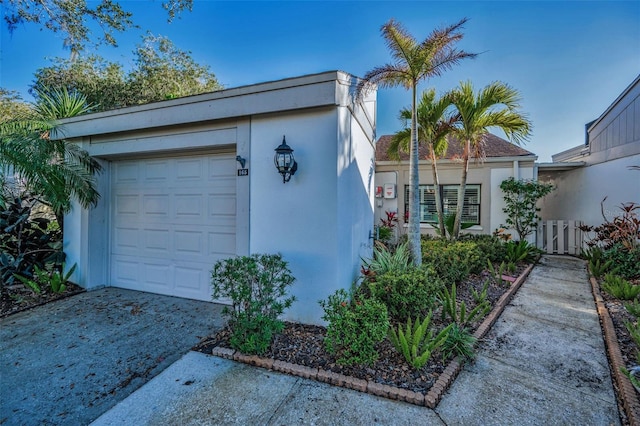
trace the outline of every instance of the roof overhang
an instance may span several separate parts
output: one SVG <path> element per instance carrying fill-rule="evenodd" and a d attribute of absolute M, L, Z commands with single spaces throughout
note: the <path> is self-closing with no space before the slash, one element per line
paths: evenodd
<path fill-rule="evenodd" d="M 538 171 L 564 171 L 573 170 L 584 166 L 587 164 L 584 162 L 552 162 L 550 163 L 540 163 L 536 166 L 538 166 Z"/>

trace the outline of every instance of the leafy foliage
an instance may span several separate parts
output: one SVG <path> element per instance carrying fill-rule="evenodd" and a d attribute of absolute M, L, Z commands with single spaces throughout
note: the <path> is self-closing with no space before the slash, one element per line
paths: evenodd
<path fill-rule="evenodd" d="M 457 241 L 453 242 L 449 242 L 444 240 L 425 240 L 422 241 L 423 262 L 428 265 L 432 265 L 440 278 L 448 284 L 460 282 L 467 278 L 471 273 L 477 273 L 481 271 L 486 264 L 485 258 L 476 244 L 470 241 L 462 242 Z"/>
<path fill-rule="evenodd" d="M 506 205 L 502 211 L 507 214 L 506 227 L 510 227 L 515 229 L 519 236 L 520 240 L 525 240 L 527 236 L 531 234 L 536 227 L 541 218 L 537 215 L 540 209 L 537 205 L 538 200 L 549 194 L 554 189 L 553 185 L 531 180 L 517 180 L 511 177 L 501 182 L 500 187 L 504 194 L 504 198 Z"/>
<path fill-rule="evenodd" d="M 595 236 L 587 243 L 589 247 L 602 246 L 605 251 L 618 244 L 629 250 L 636 248 L 640 243 L 640 219 L 637 212 L 640 211 L 640 205 L 633 202 L 624 203 L 619 206 L 620 214 L 614 217 L 613 220 L 608 220 L 604 212 L 604 205 L 606 198 L 601 201 L 601 209 L 604 220 L 603 224 L 595 227 L 586 225 L 580 227 L 581 230 L 587 232 L 594 232 Z"/>
<path fill-rule="evenodd" d="M 443 357 L 443 360 L 453 356 L 459 356 L 467 360 L 472 360 L 475 356 L 474 346 L 476 342 L 475 338 L 469 330 L 457 323 L 453 323 L 447 335 L 447 338 L 443 344 L 441 349 Z"/>
<path fill-rule="evenodd" d="M 603 254 L 603 259 L 605 262 L 615 266 L 615 273 L 627 279 L 640 278 L 640 246 L 628 248 L 620 243 L 614 245 Z"/>
<path fill-rule="evenodd" d="M 467 307 L 465 301 L 457 302 L 457 289 L 455 284 L 452 284 L 450 292 L 446 287 L 442 289 L 439 296 L 442 306 L 442 319 L 449 317 L 451 321 L 457 324 L 461 327 L 465 327 L 479 317 L 487 314 L 491 308 L 491 305 L 486 300 L 479 304 L 469 311 L 467 311 Z"/>
<path fill-rule="evenodd" d="M 508 262 L 512 262 L 516 263 L 521 262 L 530 262 L 534 260 L 536 256 L 540 253 L 539 249 L 525 240 L 521 240 L 517 242 L 511 241 L 506 242 L 504 246 L 505 248 L 505 260 Z"/>
<path fill-rule="evenodd" d="M 604 276 L 604 281 L 601 285 L 604 290 L 615 298 L 623 300 L 631 300 L 636 298 L 640 293 L 640 285 L 635 285 L 621 277 L 610 273 L 609 273 Z"/>
<path fill-rule="evenodd" d="M 451 324 L 442 330 L 436 335 L 434 335 L 434 330 L 430 329 L 432 311 L 421 321 L 416 320 L 413 325 L 411 318 L 408 319 L 405 328 L 399 325 L 397 331 L 392 326 L 389 330 L 389 338 L 394 346 L 405 358 L 408 363 L 415 369 L 421 369 L 431 357 L 432 353 L 446 341 L 449 330 L 452 326 Z"/>
<path fill-rule="evenodd" d="M 381 243 L 377 242 L 374 248 L 374 254 L 372 260 L 363 260 L 363 272 L 367 280 L 375 280 L 377 276 L 390 272 L 401 273 L 410 269 L 411 267 L 410 252 L 406 243 L 400 244 L 393 250 L 391 250 Z"/>
<path fill-rule="evenodd" d="M 123 9 L 119 1 L 109 0 L 90 1 L 84 0 L 44 0 L 40 1 L 22 0 L 3 0 L 4 18 L 10 33 L 27 23 L 32 23 L 62 36 L 64 46 L 74 53 L 84 50 L 87 44 L 94 46 L 104 43 L 117 47 L 115 32 L 124 32 L 135 27 L 131 13 Z M 191 11 L 193 0 L 167 0 L 162 2 L 162 7 L 167 11 L 169 23 L 179 13 L 185 9 Z M 99 37 L 94 37 L 91 28 L 90 22 L 98 22 L 102 33 Z"/>
<path fill-rule="evenodd" d="M 386 306 L 382 303 L 372 298 L 352 298 L 344 289 L 340 289 L 326 299 L 319 302 L 325 313 L 322 318 L 329 323 L 326 331 L 325 345 L 328 352 L 337 355 L 337 363 L 344 365 L 352 365 L 356 364 L 371 365 L 379 356 L 375 346 L 385 338 L 389 325 Z"/>
<path fill-rule="evenodd" d="M 482 288 L 479 293 L 473 286 L 471 290 L 473 300 L 474 299 L 475 304 L 482 304 L 488 301 L 488 288 L 490 283 L 488 279 L 486 279 L 483 284 Z"/>
<path fill-rule="evenodd" d="M 504 275 L 507 268 L 507 264 L 504 261 L 500 263 L 500 265 L 496 268 L 493 264 L 492 262 L 488 261 L 488 270 L 490 274 L 496 283 L 500 285 L 504 284 L 503 275 Z"/>
<path fill-rule="evenodd" d="M 373 87 L 404 87 L 412 92 L 411 122 L 409 152 L 409 198 L 408 241 L 413 263 L 418 267 L 422 262 L 422 257 L 420 241 L 420 225 L 418 212 L 419 204 L 418 136 L 417 99 L 417 87 L 419 82 L 438 75 L 454 66 L 464 59 L 477 56 L 454 47 L 463 36 L 460 30 L 468 20 L 464 19 L 455 24 L 435 30 L 421 42 L 417 41 L 403 26 L 392 19 L 382 26 L 381 31 L 393 58 L 392 62 L 375 68 L 365 74 L 358 85 L 357 92 L 361 94 Z"/>
<path fill-rule="evenodd" d="M 633 300 L 632 302 L 624 304 L 625 309 L 632 315 L 636 317 L 636 318 L 640 318 L 640 301 L 636 300 Z"/>
<path fill-rule="evenodd" d="M 436 300 L 436 295 L 445 285 L 431 267 L 424 265 L 419 268 L 413 267 L 407 270 L 401 271 L 391 270 L 381 275 L 376 276 L 376 280 L 368 285 L 371 296 L 385 305 L 391 318 L 400 321 L 405 321 L 410 317 L 422 316 L 432 308 Z"/>
<path fill-rule="evenodd" d="M 69 93 L 65 90 L 52 90 L 47 92 L 40 92 L 40 100 L 29 108 L 29 112 L 9 120 L 0 120 L 0 180 L 6 180 L 8 175 L 19 178 L 26 188 L 50 205 L 61 222 L 62 214 L 70 210 L 72 198 L 78 200 L 83 207 L 89 207 L 97 203 L 99 197 L 94 176 L 101 168 L 100 164 L 77 145 L 68 142 L 63 139 L 56 139 L 62 131 L 55 123 L 56 119 L 69 117 L 87 110 L 86 100 L 81 95 Z M 5 195 L 4 190 L 0 195 L 0 205 Z"/>
<path fill-rule="evenodd" d="M 50 219 L 32 217 L 31 213 L 36 201 L 32 199 L 24 199 L 20 197 L 16 197 L 9 200 L 4 210 L 0 212 L 0 260 L 0 286 L 16 283 L 16 277 L 33 278 L 36 268 L 43 270 L 48 262 L 59 266 L 64 260 L 64 254 L 62 250 L 62 236 L 60 230 L 50 226 Z M 39 288 L 31 287 L 34 291 L 39 292 Z"/>
<path fill-rule="evenodd" d="M 64 271 L 64 263 L 60 269 L 52 268 L 50 271 L 34 266 L 34 278 L 30 279 L 16 274 L 15 277 L 17 279 L 37 293 L 40 293 L 43 285 L 48 285 L 51 291 L 55 293 L 62 293 L 66 290 L 69 280 L 78 265 L 74 264 L 72 268 L 65 273 L 60 271 Z"/>
<path fill-rule="evenodd" d="M 460 235 L 457 241 L 462 242 L 471 242 L 475 244 L 482 255 L 492 262 L 500 262 L 505 259 L 505 247 L 503 239 L 495 235 L 481 234 L 473 234 L 468 233 Z M 483 266 L 486 262 L 482 262 Z"/>
<path fill-rule="evenodd" d="M 284 324 L 277 317 L 295 301 L 294 296 L 287 297 L 287 290 L 295 280 L 280 254 L 253 254 L 253 255 L 227 259 L 216 262 L 212 270 L 211 279 L 214 299 L 225 298 L 231 299 L 231 307 L 225 306 L 222 313 L 229 317 L 229 326 L 231 330 L 230 346 L 246 354 L 262 354 L 269 348 L 273 335 L 283 330 Z"/>
<path fill-rule="evenodd" d="M 168 38 L 148 33 L 134 51 L 134 68 L 126 74 L 121 64 L 107 61 L 96 55 L 75 58 L 71 60 L 57 58 L 52 66 L 42 68 L 36 71 L 34 84 L 32 91 L 36 99 L 43 88 L 65 89 L 71 93 L 80 93 L 86 97 L 87 102 L 95 106 L 93 111 L 101 111 L 219 90 L 222 88 L 208 66 L 199 65 L 191 56 L 191 52 L 180 50 Z"/>
<path fill-rule="evenodd" d="M 489 128 L 499 128 L 504 132 L 508 139 L 515 143 L 519 144 L 527 139 L 530 133 L 531 123 L 519 110 L 520 95 L 516 90 L 501 82 L 494 82 L 475 92 L 472 83 L 468 81 L 460 83 L 460 86 L 451 92 L 452 100 L 459 116 L 457 128 L 457 137 L 463 145 L 461 182 L 458 191 L 457 210 L 453 237 L 457 239 L 459 234 L 467 179 L 469 159 L 472 155 L 479 159 L 483 158 L 483 140 Z"/>

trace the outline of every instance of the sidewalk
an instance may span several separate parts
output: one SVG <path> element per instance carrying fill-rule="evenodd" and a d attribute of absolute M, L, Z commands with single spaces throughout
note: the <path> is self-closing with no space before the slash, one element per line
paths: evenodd
<path fill-rule="evenodd" d="M 395 401 L 258 368 L 191 351 L 154 379 L 95 421 L 95 425 L 156 424 L 169 425 L 248 424 L 271 425 L 305 424 L 328 425 L 362 424 L 505 425 L 542 424 L 611 425 L 620 424 L 600 327 L 583 262 L 569 257 L 544 256 L 479 348 L 476 362 L 466 366 L 435 410 Z"/>

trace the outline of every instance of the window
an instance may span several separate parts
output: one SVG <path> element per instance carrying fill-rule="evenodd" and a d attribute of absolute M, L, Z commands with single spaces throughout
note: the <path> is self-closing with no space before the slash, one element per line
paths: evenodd
<path fill-rule="evenodd" d="M 473 223 L 471 224 L 480 225 L 480 190 L 481 186 L 476 184 L 468 184 L 465 188 L 465 194 L 462 215 L 462 222 Z M 420 205 L 419 209 L 420 213 L 420 222 L 425 223 L 437 223 L 437 214 L 435 198 L 435 185 L 419 185 L 419 191 Z M 443 210 L 443 214 L 455 214 L 457 205 L 457 198 L 459 185 L 441 185 L 439 189 L 441 197 Z M 409 205 L 409 185 L 405 186 L 405 217 L 408 217 Z"/>

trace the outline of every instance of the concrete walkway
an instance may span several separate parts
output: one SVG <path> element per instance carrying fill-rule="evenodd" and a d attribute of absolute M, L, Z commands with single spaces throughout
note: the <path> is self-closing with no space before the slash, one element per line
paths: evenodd
<path fill-rule="evenodd" d="M 331 425 L 395 424 L 402 425 L 492 425 L 558 424 L 567 425 L 617 425 L 619 418 L 598 319 L 583 262 L 572 258 L 544 256 L 480 347 L 476 361 L 466 367 L 435 410 L 381 398 L 312 381 L 285 375 L 194 352 L 189 353 L 158 376 L 95 421 L 94 425 L 208 425 L 231 424 L 285 425 L 296 424 Z"/>

